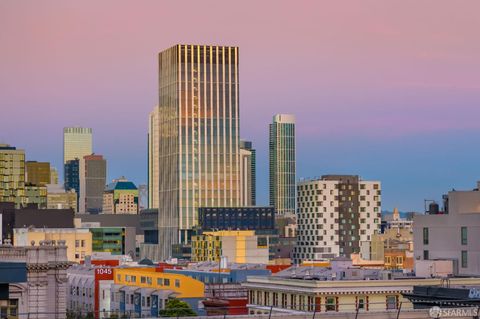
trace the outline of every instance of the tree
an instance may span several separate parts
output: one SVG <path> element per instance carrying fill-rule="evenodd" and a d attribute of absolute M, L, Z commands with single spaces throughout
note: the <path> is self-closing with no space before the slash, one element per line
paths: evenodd
<path fill-rule="evenodd" d="M 189 304 L 183 301 L 176 299 L 170 299 L 167 303 L 165 309 L 164 309 L 160 311 L 160 315 L 163 317 L 184 317 L 197 316 L 197 315 L 191 308 Z"/>

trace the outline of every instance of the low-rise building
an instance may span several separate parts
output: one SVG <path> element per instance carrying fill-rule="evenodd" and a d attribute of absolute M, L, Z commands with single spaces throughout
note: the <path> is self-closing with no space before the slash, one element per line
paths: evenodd
<path fill-rule="evenodd" d="M 77 211 L 77 194 L 73 188 L 67 191 L 62 185 L 56 184 L 47 184 L 47 209 L 66 209 L 70 208 L 74 210 L 75 214 Z"/>
<path fill-rule="evenodd" d="M 25 183 L 25 195 L 24 204 L 27 205 L 36 205 L 39 209 L 43 209 L 47 208 L 47 187 L 44 185 L 39 185 Z"/>
<path fill-rule="evenodd" d="M 138 214 L 139 210 L 139 192 L 137 188 L 134 183 L 125 179 L 125 176 L 115 180 L 107 186 L 103 194 L 103 208 L 102 212 L 105 214 Z"/>
<path fill-rule="evenodd" d="M 0 246 L 0 289 L 1 317 L 24 319 L 62 319 L 66 318 L 67 269 L 70 265 L 67 259 L 65 241 L 58 241 L 54 243 L 50 241 L 42 241 L 38 242 L 30 242 L 26 247 L 14 247 L 7 245 Z"/>
<path fill-rule="evenodd" d="M 92 253 L 92 235 L 88 229 L 66 228 L 14 228 L 14 246 L 28 246 L 31 242 L 50 241 L 54 242 L 65 241 L 67 248 L 67 252 L 66 252 L 68 261 L 78 263 L 83 260 Z"/>
<path fill-rule="evenodd" d="M 93 227 L 88 229 L 92 235 L 92 252 L 107 252 L 113 255 L 129 255 L 132 259 L 136 259 L 136 236 L 134 227 Z"/>
<path fill-rule="evenodd" d="M 259 237 L 255 235 L 255 231 L 242 230 L 236 231 L 222 231 L 202 232 L 204 234 L 192 236 L 192 261 L 196 262 L 201 261 L 220 261 L 221 257 L 226 257 L 228 261 L 239 263 L 268 263 L 269 257 L 269 253 L 268 242 L 264 241 L 259 241 Z"/>

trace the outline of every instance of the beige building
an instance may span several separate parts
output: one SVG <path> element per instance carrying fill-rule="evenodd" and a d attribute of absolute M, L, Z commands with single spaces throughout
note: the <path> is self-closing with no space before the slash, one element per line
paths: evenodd
<path fill-rule="evenodd" d="M 18 209 L 24 202 L 25 198 L 25 151 L 6 144 L 0 144 L 0 202 L 13 202 Z"/>
<path fill-rule="evenodd" d="M 77 211 L 77 195 L 74 189 L 66 191 L 62 185 L 56 184 L 48 184 L 47 187 L 47 209 L 63 209 L 72 208 L 76 214 Z"/>
<path fill-rule="evenodd" d="M 24 204 L 26 205 L 31 204 L 35 204 L 38 208 L 43 209 L 47 208 L 47 187 L 44 185 L 25 184 L 25 193 Z"/>
<path fill-rule="evenodd" d="M 26 172 L 26 183 L 36 185 L 41 185 L 43 186 L 51 183 L 50 163 L 48 162 L 27 161 L 25 164 Z"/>
<path fill-rule="evenodd" d="M 63 163 L 65 164 L 67 161 L 76 159 L 76 158 L 80 159 L 87 155 L 92 154 L 92 128 L 72 127 L 65 127 L 64 130 L 63 140 L 64 142 L 64 159 Z"/>
<path fill-rule="evenodd" d="M 411 292 L 414 286 L 421 285 L 442 285 L 442 280 L 433 278 L 429 279 L 420 279 L 416 278 L 397 280 L 312 280 L 287 278 L 272 276 L 249 276 L 243 286 L 248 289 L 248 302 L 249 314 L 259 314 L 268 313 L 271 306 L 274 313 L 289 313 L 294 314 L 302 312 L 355 312 L 357 308 L 362 312 L 374 312 L 384 311 L 396 313 L 401 305 L 401 310 L 412 310 L 413 306 L 408 299 L 402 297 L 402 293 Z M 480 285 L 480 278 L 450 278 L 450 286 L 470 286 L 474 287 Z"/>
<path fill-rule="evenodd" d="M 92 234 L 88 229 L 68 228 L 43 228 L 39 229 L 35 228 L 16 228 L 14 231 L 14 246 L 30 246 L 32 241 L 38 243 L 41 241 L 65 241 L 67 248 L 67 255 L 68 261 L 80 263 L 79 262 L 85 259 L 85 256 L 90 256 L 92 253 Z"/>
<path fill-rule="evenodd" d="M 149 114 L 148 139 L 148 208 L 159 208 L 159 182 L 160 184 L 159 175 L 159 141 L 160 131 L 159 127 L 160 119 L 160 110 L 159 106 L 155 106 L 154 110 Z"/>
<path fill-rule="evenodd" d="M 107 186 L 103 194 L 103 205 L 102 212 L 105 214 L 138 214 L 139 210 L 139 192 L 137 188 L 133 182 L 128 181 L 124 176 L 120 178 L 115 180 Z"/>
<path fill-rule="evenodd" d="M 256 263 L 267 264 L 269 259 L 269 251 L 268 246 L 259 245 L 258 236 L 255 235 L 255 231 L 248 230 L 238 231 L 229 230 L 227 231 L 219 231 L 205 232 L 201 235 L 192 236 L 192 262 L 207 261 L 219 261 L 223 257 L 227 258 L 227 262 L 242 263 Z"/>

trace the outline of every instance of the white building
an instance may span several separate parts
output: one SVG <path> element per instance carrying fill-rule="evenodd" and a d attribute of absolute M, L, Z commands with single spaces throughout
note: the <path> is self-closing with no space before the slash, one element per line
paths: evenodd
<path fill-rule="evenodd" d="M 363 181 L 358 176 L 344 175 L 327 175 L 317 179 L 307 180 L 298 182 L 297 200 L 298 204 L 297 215 L 297 241 L 294 253 L 294 262 L 299 263 L 305 260 L 316 260 L 327 259 L 342 255 L 349 257 L 351 253 L 359 253 L 361 241 L 369 241 L 374 233 L 378 232 L 381 221 L 381 186 L 379 181 Z"/>
<path fill-rule="evenodd" d="M 449 191 L 448 196 L 446 214 L 437 214 L 415 215 L 413 224 L 414 254 L 416 262 L 424 260 L 452 260 L 454 265 L 453 268 L 454 274 L 467 275 L 478 275 L 480 272 L 480 192 L 478 188 L 471 191 Z"/>
<path fill-rule="evenodd" d="M 31 319 L 62 319 L 66 318 L 66 297 L 67 279 L 66 272 L 70 264 L 67 259 L 65 242 L 60 240 L 55 244 L 51 241 L 32 242 L 30 247 L 14 247 L 10 245 L 6 245 L 0 246 L 0 265 L 2 273 L 0 277 L 8 276 L 12 280 L 8 282 L 8 300 L 1 299 L 2 303 L 8 306 L 7 312 L 8 318 Z M 22 278 L 19 282 L 15 280 L 18 274 L 23 272 Z M 2 306 L 2 315 L 4 310 Z"/>
<path fill-rule="evenodd" d="M 77 158 L 81 159 L 83 156 L 92 154 L 92 128 L 72 127 L 65 127 L 64 130 L 63 140 L 64 142 L 64 164 L 69 160 L 73 160 Z"/>

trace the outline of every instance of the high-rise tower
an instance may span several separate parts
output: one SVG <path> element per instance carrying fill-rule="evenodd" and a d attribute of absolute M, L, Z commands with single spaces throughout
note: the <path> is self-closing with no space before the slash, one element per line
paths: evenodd
<path fill-rule="evenodd" d="M 269 179 L 270 205 L 273 206 L 278 214 L 282 214 L 295 213 L 296 207 L 296 158 L 295 135 L 295 119 L 294 115 L 282 114 L 278 114 L 273 117 L 273 122 L 269 127 L 270 131 L 269 142 Z"/>
<path fill-rule="evenodd" d="M 64 159 L 63 163 L 65 164 L 68 160 L 73 160 L 77 158 L 81 159 L 86 155 L 92 154 L 92 128 L 72 127 L 65 127 L 64 130 Z"/>
<path fill-rule="evenodd" d="M 148 208 L 159 208 L 159 187 L 160 183 L 159 176 L 159 136 L 160 132 L 159 127 L 159 106 L 155 106 L 154 110 L 149 114 L 148 147 Z"/>
<path fill-rule="evenodd" d="M 252 148 L 252 141 L 240 140 L 240 165 L 241 187 L 241 206 L 256 206 L 256 150 Z"/>
<path fill-rule="evenodd" d="M 239 150 L 239 108 L 238 47 L 197 45 L 175 45 L 159 54 L 159 199 L 159 242 L 163 246 L 158 258 L 168 258 L 171 253 L 171 245 L 180 242 L 185 243 L 190 240 L 191 230 L 197 223 L 197 207 L 208 206 L 236 207 L 240 205 Z"/>

